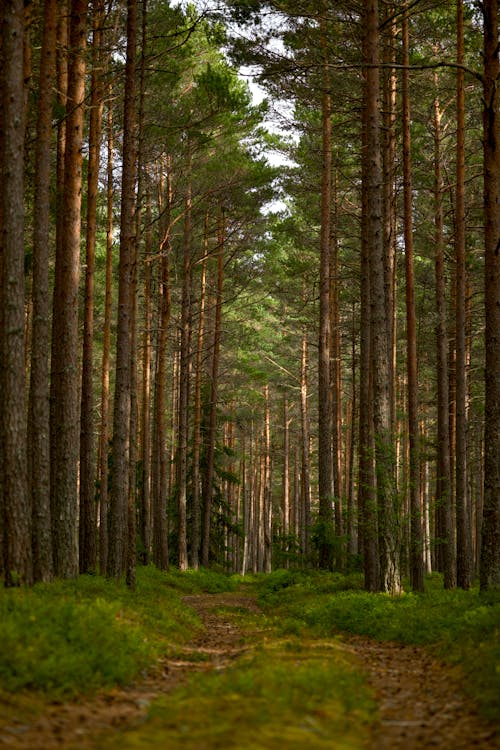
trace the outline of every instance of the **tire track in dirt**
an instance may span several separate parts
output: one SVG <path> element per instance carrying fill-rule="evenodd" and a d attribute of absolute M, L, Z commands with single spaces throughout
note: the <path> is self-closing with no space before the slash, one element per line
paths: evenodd
<path fill-rule="evenodd" d="M 80 703 L 54 704 L 31 722 L 13 719 L 0 725 L 0 748 L 16 750 L 94 750 L 99 747 L 99 736 L 143 722 L 154 699 L 185 683 L 190 675 L 197 671 L 224 669 L 251 647 L 244 640 L 245 634 L 233 621 L 218 610 L 225 607 L 260 612 L 254 598 L 236 593 L 188 595 L 183 600 L 197 612 L 204 626 L 189 643 L 177 650 L 177 659 L 160 659 L 157 669 L 131 685 L 104 693 L 92 699 L 82 699 Z M 437 660 L 425 649 L 375 641 L 362 637 L 346 636 L 342 646 L 350 652 L 365 673 L 378 702 L 379 714 L 373 728 L 367 750 L 493 750 L 500 747 L 498 732 L 480 717 L 470 699 L 464 694 L 459 676 L 453 669 Z"/>

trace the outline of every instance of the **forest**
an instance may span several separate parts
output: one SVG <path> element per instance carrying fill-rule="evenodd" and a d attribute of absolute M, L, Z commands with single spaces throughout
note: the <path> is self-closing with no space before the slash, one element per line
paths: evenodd
<path fill-rule="evenodd" d="M 445 588 L 469 588 L 479 575 L 483 589 L 499 585 L 499 220 L 498 10 L 494 2 L 342 3 L 238 2 L 195 4 L 54 1 L 3 4 L 2 16 L 1 393 L 2 573 L 7 586 L 97 572 L 133 583 L 137 564 L 197 569 L 199 565 L 243 573 L 298 566 L 341 571 L 363 570 L 366 590 L 400 593 L 402 576 L 410 575 L 412 590 L 423 591 L 425 573 L 442 572 Z"/>
<path fill-rule="evenodd" d="M 500 83 L 498 0 L 196 0 L 4 0 L 0 6 L 0 543 L 0 741 L 17 748 L 323 748 L 356 748 L 495 747 L 491 721 L 498 720 L 498 638 L 500 571 Z M 108 734 L 86 745 L 99 724 Z M 372 676 L 362 678 L 358 658 Z"/>

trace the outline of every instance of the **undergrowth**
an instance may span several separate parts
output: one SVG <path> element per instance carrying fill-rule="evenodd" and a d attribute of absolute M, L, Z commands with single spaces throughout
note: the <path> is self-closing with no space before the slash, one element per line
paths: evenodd
<path fill-rule="evenodd" d="M 226 576 L 206 571 L 184 573 L 163 573 L 151 567 L 138 569 L 136 591 L 129 591 L 125 585 L 96 576 L 81 576 L 75 580 L 36 585 L 33 589 L 0 589 L 0 690 L 10 693 L 26 690 L 42 691 L 48 699 L 70 698 L 82 693 L 90 693 L 101 687 L 126 683 L 172 647 L 186 641 L 200 625 L 198 618 L 181 600 L 182 595 L 199 591 L 218 591 L 234 587 L 236 583 Z"/>
<path fill-rule="evenodd" d="M 466 591 L 459 589 L 444 591 L 440 576 L 434 575 L 427 580 L 425 594 L 406 593 L 399 597 L 362 591 L 360 577 L 350 576 L 351 589 L 346 590 L 346 577 L 333 574 L 286 570 L 275 572 L 261 580 L 259 587 L 261 606 L 272 615 L 276 624 L 283 633 L 303 634 L 309 631 L 320 637 L 330 636 L 340 631 L 369 636 L 379 640 L 391 640 L 403 643 L 432 646 L 440 657 L 460 666 L 464 675 L 464 687 L 475 699 L 486 716 L 494 720 L 500 719 L 498 696 L 500 692 L 500 643 L 499 638 L 500 612 L 500 596 L 493 592 L 483 594 L 476 588 Z"/>

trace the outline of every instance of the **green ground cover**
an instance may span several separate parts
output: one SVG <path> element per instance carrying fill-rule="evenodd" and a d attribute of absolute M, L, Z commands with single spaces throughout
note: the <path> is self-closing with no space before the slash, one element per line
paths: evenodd
<path fill-rule="evenodd" d="M 373 700 L 338 634 L 348 632 L 430 647 L 464 671 L 466 687 L 489 719 L 499 719 L 497 697 L 500 692 L 498 631 L 500 600 L 497 594 L 481 594 L 477 589 L 444 591 L 439 576 L 429 578 L 425 594 L 407 593 L 397 598 L 363 592 L 360 575 L 280 570 L 266 576 L 229 576 L 207 571 L 162 573 L 150 568 L 139 569 L 136 592 L 97 576 L 22 589 L 0 591 L 0 693 L 4 707 L 34 698 L 31 706 L 49 700 L 66 700 L 118 684 L 126 684 L 163 655 L 175 655 L 202 625 L 195 614 L 181 599 L 188 594 L 233 591 L 256 595 L 264 614 L 251 613 L 236 604 L 223 606 L 220 612 L 238 622 L 252 648 L 228 669 L 194 674 L 189 684 L 152 703 L 146 722 L 141 727 L 98 742 L 102 750 L 146 748 L 165 745 L 171 748 L 210 748 L 319 748 L 335 746 L 341 750 L 362 748 L 376 712 Z"/>
<path fill-rule="evenodd" d="M 368 593 L 362 590 L 360 576 L 344 577 L 338 574 L 278 570 L 258 582 L 260 602 L 265 611 L 273 614 L 276 626 L 284 633 L 290 632 L 299 633 L 312 632 L 321 637 L 343 632 L 365 635 L 378 639 L 432 647 L 441 658 L 460 666 L 464 675 L 464 687 L 477 702 L 484 715 L 493 720 L 500 720 L 500 706 L 498 700 L 500 693 L 500 596 L 498 592 L 480 593 L 477 586 L 466 592 L 460 589 L 444 591 L 440 575 L 433 575 L 427 579 L 425 594 L 406 593 L 399 597 Z"/>

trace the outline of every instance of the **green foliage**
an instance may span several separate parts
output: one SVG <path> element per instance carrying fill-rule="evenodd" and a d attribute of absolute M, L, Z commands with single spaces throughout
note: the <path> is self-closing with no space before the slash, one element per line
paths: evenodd
<path fill-rule="evenodd" d="M 29 689 L 46 693 L 48 697 L 68 697 L 91 692 L 103 686 L 126 683 L 155 659 L 161 651 L 166 651 L 170 640 L 180 643 L 186 640 L 199 625 L 197 618 L 181 601 L 179 591 L 181 584 L 174 577 L 150 568 L 138 570 L 137 591 L 131 592 L 126 587 L 99 577 L 83 576 L 76 580 L 36 586 L 31 590 L 0 590 L 0 639 L 3 645 L 0 657 L 0 688 L 8 692 Z M 201 572 L 190 577 L 186 590 L 224 590 L 223 576 Z"/>
<path fill-rule="evenodd" d="M 260 587 L 260 604 L 272 612 L 286 632 L 313 632 L 322 637 L 330 636 L 340 631 L 366 635 L 381 640 L 392 640 L 404 643 L 432 646 L 441 657 L 461 667 L 466 678 L 466 687 L 478 702 L 485 715 L 495 719 L 499 716 L 497 696 L 500 690 L 498 627 L 500 620 L 500 600 L 497 594 L 481 594 L 477 589 L 444 591 L 438 576 L 429 580 L 426 594 L 408 593 L 396 598 L 385 594 L 374 594 L 359 590 L 342 590 L 347 582 L 361 582 L 355 574 L 345 579 L 340 574 L 308 575 L 304 572 L 276 571 Z"/>

